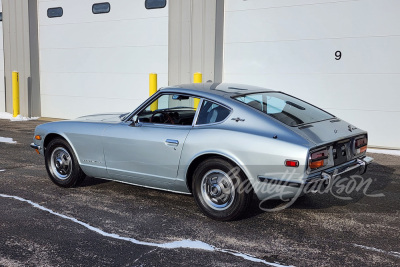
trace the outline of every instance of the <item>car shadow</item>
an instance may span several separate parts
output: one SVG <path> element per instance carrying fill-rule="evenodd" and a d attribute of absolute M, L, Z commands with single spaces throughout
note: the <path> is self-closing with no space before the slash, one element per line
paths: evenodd
<path fill-rule="evenodd" d="M 340 207 L 349 206 L 359 202 L 368 203 L 365 205 L 360 205 L 356 208 L 352 208 L 352 212 L 393 212 L 400 209 L 395 198 L 393 198 L 388 192 L 385 196 L 385 192 L 390 186 L 393 191 L 392 185 L 394 180 L 400 180 L 397 170 L 400 166 L 389 166 L 373 163 L 368 167 L 368 171 L 362 176 L 357 175 L 348 177 L 342 177 L 341 182 L 337 185 L 326 191 L 306 194 L 299 197 L 294 201 L 271 200 L 261 201 L 256 198 L 253 201 L 251 207 L 243 218 L 248 218 L 255 217 L 267 212 L 281 212 L 285 209 L 292 210 L 325 210 L 332 212 L 332 207 Z M 372 210 L 369 204 L 373 204 L 377 209 Z"/>
<path fill-rule="evenodd" d="M 79 184 L 79 187 L 89 187 L 99 185 L 99 184 L 110 183 L 111 181 L 98 178 L 94 178 L 94 177 L 87 176 L 82 182 L 83 183 Z"/>

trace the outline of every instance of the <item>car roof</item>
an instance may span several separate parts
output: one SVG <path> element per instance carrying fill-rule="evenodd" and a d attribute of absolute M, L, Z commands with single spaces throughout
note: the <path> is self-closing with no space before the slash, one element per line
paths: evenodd
<path fill-rule="evenodd" d="M 214 83 L 208 82 L 210 83 L 200 83 L 184 84 L 167 87 L 160 89 L 166 91 L 179 89 L 183 89 L 191 91 L 195 91 L 196 93 L 210 95 L 215 95 L 227 97 L 231 97 L 240 95 L 247 94 L 262 92 L 275 92 L 277 91 L 261 87 L 234 83 Z"/>

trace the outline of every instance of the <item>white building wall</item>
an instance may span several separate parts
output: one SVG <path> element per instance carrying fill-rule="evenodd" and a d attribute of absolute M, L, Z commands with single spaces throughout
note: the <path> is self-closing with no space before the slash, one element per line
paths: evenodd
<path fill-rule="evenodd" d="M 5 112 L 5 94 L 4 75 L 4 57 L 3 38 L 3 26 L 1 21 L 0 24 L 0 112 Z M 2 12 L 2 1 L 0 0 L 0 12 Z"/>
<path fill-rule="evenodd" d="M 400 148 L 400 126 L 399 122 L 400 108 L 398 102 L 400 95 L 400 2 L 396 0 L 362 0 L 358 1 L 348 0 L 339 1 L 327 0 L 255 0 L 247 1 L 239 0 L 225 0 L 224 72 L 224 81 L 246 83 L 284 91 L 312 103 L 369 132 L 369 145 L 393 148 Z M 335 53 L 339 49 L 342 53 L 342 58 L 335 61 Z"/>
<path fill-rule="evenodd" d="M 103 14 L 92 14 L 92 5 L 96 1 L 80 0 L 39 0 L 39 35 L 41 96 L 42 116 L 57 118 L 75 118 L 79 116 L 96 113 L 127 111 L 131 111 L 144 100 L 148 97 L 148 75 L 153 72 L 158 73 L 158 83 L 159 87 L 168 85 L 168 8 L 147 10 L 144 6 L 144 1 L 120 0 L 110 0 L 111 9 L 109 13 Z M 63 7 L 63 17 L 53 18 L 47 18 L 47 8 Z"/>

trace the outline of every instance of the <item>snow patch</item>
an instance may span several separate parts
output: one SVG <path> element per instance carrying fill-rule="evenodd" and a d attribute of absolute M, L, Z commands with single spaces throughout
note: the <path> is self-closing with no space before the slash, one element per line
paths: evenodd
<path fill-rule="evenodd" d="M 21 115 L 19 115 L 15 117 L 14 118 L 12 114 L 5 112 L 0 112 L 0 119 L 7 119 L 11 121 L 25 121 L 32 120 L 36 120 L 40 117 L 34 117 L 28 118 L 30 117 L 24 117 Z"/>
<path fill-rule="evenodd" d="M 372 153 L 386 154 L 391 155 L 400 156 L 400 150 L 396 150 L 382 149 L 372 149 L 368 148 L 367 151 L 367 152 Z"/>
<path fill-rule="evenodd" d="M 203 250 L 215 252 L 220 252 L 243 258 L 244 259 L 253 262 L 257 262 L 272 266 L 279 267 L 288 267 L 288 266 L 275 263 L 268 262 L 250 255 L 230 250 L 218 248 L 198 240 L 186 240 L 176 241 L 168 243 L 155 243 L 140 241 L 133 238 L 125 237 L 119 235 L 106 232 L 98 228 L 92 226 L 75 218 L 61 214 L 47 208 L 29 200 L 16 196 L 1 194 L 0 193 L 0 197 L 7 198 L 11 198 L 19 201 L 28 203 L 34 207 L 41 210 L 45 211 L 57 216 L 71 221 L 81 225 L 82 226 L 103 236 L 125 241 L 140 245 L 169 249 L 180 248 L 198 249 Z"/>
<path fill-rule="evenodd" d="M 4 172 L 6 170 L 0 170 L 0 172 Z"/>
<path fill-rule="evenodd" d="M 0 138 L 0 142 L 6 143 L 10 143 L 14 144 L 18 142 L 14 141 L 13 142 L 13 138 L 1 137 Z"/>

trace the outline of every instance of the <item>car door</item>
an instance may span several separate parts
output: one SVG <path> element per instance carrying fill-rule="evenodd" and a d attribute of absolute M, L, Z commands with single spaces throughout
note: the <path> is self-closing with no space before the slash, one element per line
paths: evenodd
<path fill-rule="evenodd" d="M 196 109 L 192 106 L 194 101 L 186 101 L 189 107 L 178 107 L 171 95 L 160 97 L 132 119 L 133 121 L 122 123 L 108 128 L 105 132 L 104 152 L 107 170 L 111 177 L 118 180 L 141 185 L 159 188 L 170 189 L 177 175 L 180 157 L 185 140 L 189 132 L 192 128 L 192 122 L 196 113 Z M 179 120 L 173 118 L 175 113 L 178 114 Z M 177 123 L 182 121 L 182 125 Z"/>
<path fill-rule="evenodd" d="M 165 125 L 144 124 L 140 126 L 129 126 L 129 124 L 122 124 L 111 127 L 106 130 L 105 135 L 104 151 L 107 170 L 111 177 L 119 180 L 148 186 L 165 188 L 176 178 L 182 147 L 191 127 L 184 127 Z"/>

